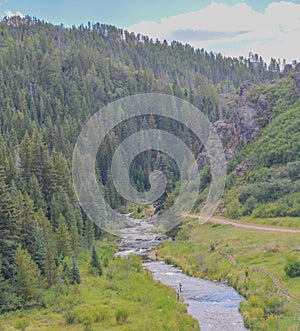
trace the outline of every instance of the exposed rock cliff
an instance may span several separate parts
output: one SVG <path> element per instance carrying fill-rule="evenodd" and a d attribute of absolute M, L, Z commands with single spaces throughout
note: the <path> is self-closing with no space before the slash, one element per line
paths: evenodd
<path fill-rule="evenodd" d="M 242 144 L 244 145 L 250 142 L 256 137 L 258 132 L 257 119 L 256 115 L 258 111 L 261 111 L 267 108 L 267 102 L 262 95 L 256 109 L 249 106 L 249 101 L 246 92 L 250 89 L 252 85 L 246 82 L 240 88 L 239 95 L 221 96 L 221 107 L 223 107 L 222 114 L 230 114 L 230 115 L 214 123 L 217 132 L 224 146 L 225 154 L 227 159 L 230 159 L 235 152 L 238 146 Z"/>
<path fill-rule="evenodd" d="M 300 94 L 300 63 L 298 63 L 295 68 L 295 72 L 294 73 L 293 78 L 295 82 L 295 86 L 296 92 L 297 92 L 299 96 Z"/>
<path fill-rule="evenodd" d="M 300 63 L 293 69 L 291 65 L 287 65 L 281 76 L 283 78 L 293 78 L 295 90 L 291 92 L 291 97 L 282 94 L 282 89 L 279 84 L 281 80 L 272 82 L 269 86 L 274 86 L 273 90 L 264 90 L 254 98 L 250 96 L 254 88 L 251 82 L 246 82 L 241 85 L 238 93 L 232 93 L 220 96 L 220 107 L 221 119 L 214 123 L 216 130 L 222 141 L 227 161 L 231 158 L 239 146 L 247 144 L 256 138 L 261 128 L 271 123 L 274 117 L 279 113 L 280 109 L 284 110 L 291 104 L 297 100 L 297 95 L 300 96 Z M 279 98 L 280 102 L 276 109 L 273 108 Z M 293 85 L 291 82 L 290 88 L 291 90 Z"/>

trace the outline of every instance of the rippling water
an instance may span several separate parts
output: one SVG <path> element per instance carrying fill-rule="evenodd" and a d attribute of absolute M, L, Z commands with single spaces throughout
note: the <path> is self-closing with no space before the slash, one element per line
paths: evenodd
<path fill-rule="evenodd" d="M 176 268 L 161 261 L 150 261 L 147 257 L 151 249 L 158 245 L 165 238 L 151 232 L 153 226 L 149 222 L 138 220 L 129 220 L 128 227 L 122 231 L 122 238 L 117 255 L 124 256 L 131 254 L 141 255 L 146 261 L 142 266 L 152 272 L 153 278 L 179 291 L 179 282 L 182 286 L 182 292 L 180 294 L 188 305 L 187 309 L 189 314 L 193 316 L 199 323 L 201 327 L 201 331 L 243 331 L 247 330 L 244 326 L 242 317 L 239 311 L 239 303 L 245 299 L 237 293 L 233 288 L 221 283 L 188 276 L 182 273 L 180 269 Z"/>
<path fill-rule="evenodd" d="M 239 311 L 239 304 L 243 299 L 232 287 L 216 282 L 188 276 L 182 273 L 180 269 L 174 267 L 158 261 L 144 263 L 144 267 L 151 271 L 154 279 L 159 281 L 173 288 L 177 291 L 179 288 L 179 281 L 182 285 L 182 294 L 185 303 L 188 303 L 187 312 L 198 320 L 202 331 L 240 331 L 247 330 L 244 326 L 242 317 Z"/>

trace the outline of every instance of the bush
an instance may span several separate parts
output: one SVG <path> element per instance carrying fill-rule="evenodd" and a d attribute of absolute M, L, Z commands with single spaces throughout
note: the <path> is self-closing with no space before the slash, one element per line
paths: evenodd
<path fill-rule="evenodd" d="M 95 322 L 98 323 L 98 322 L 102 322 L 108 319 L 109 317 L 108 311 L 104 308 L 100 307 L 96 307 L 94 311 Z"/>
<path fill-rule="evenodd" d="M 186 226 L 182 228 L 179 232 L 176 238 L 177 241 L 185 241 L 189 239 L 189 232 L 187 227 Z"/>
<path fill-rule="evenodd" d="M 107 256 L 105 256 L 103 260 L 103 267 L 107 268 L 109 263 L 109 260 Z"/>
<path fill-rule="evenodd" d="M 74 324 L 78 315 L 77 314 L 76 312 L 72 311 L 67 311 L 64 316 L 66 323 L 67 324 Z"/>
<path fill-rule="evenodd" d="M 295 257 L 291 257 L 289 258 L 288 258 L 287 262 L 284 268 L 286 275 L 292 278 L 299 277 L 300 275 L 300 260 L 299 260 Z"/>
<path fill-rule="evenodd" d="M 234 219 L 239 219 L 242 215 L 243 217 L 244 210 L 242 204 L 237 200 L 239 199 L 233 199 L 231 203 L 228 204 L 227 213 L 229 217 L 229 218 Z"/>
<path fill-rule="evenodd" d="M 94 320 L 92 314 L 87 311 L 84 311 L 80 313 L 77 319 L 77 321 L 81 323 L 84 327 L 84 331 L 91 331 L 91 327 Z"/>
<path fill-rule="evenodd" d="M 24 318 L 20 318 L 18 319 L 17 319 L 14 325 L 14 327 L 18 330 L 25 331 L 26 328 L 30 325 L 30 321 L 28 319 Z"/>
<path fill-rule="evenodd" d="M 118 324 L 120 325 L 125 323 L 129 315 L 129 314 L 128 310 L 124 309 L 118 309 L 115 314 L 115 317 Z"/>

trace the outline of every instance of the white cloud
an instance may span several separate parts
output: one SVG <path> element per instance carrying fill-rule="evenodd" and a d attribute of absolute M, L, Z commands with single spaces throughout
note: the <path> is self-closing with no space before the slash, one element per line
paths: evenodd
<path fill-rule="evenodd" d="M 8 10 L 6 11 L 5 12 L 6 16 L 9 17 L 18 16 L 22 18 L 26 17 L 21 13 L 22 12 L 16 11 L 16 13 L 11 12 L 13 11 Z"/>
<path fill-rule="evenodd" d="M 130 31 L 147 35 L 153 38 L 164 39 L 171 41 L 176 37 L 180 39 L 183 43 L 187 42 L 196 47 L 203 48 L 210 51 L 220 52 L 228 56 L 247 56 L 249 52 L 257 53 L 263 56 L 267 62 L 271 57 L 285 59 L 288 61 L 295 59 L 300 60 L 300 50 L 299 46 L 300 34 L 300 4 L 282 1 L 278 3 L 271 3 L 263 13 L 255 12 L 251 7 L 244 3 L 240 3 L 231 7 L 221 3 L 211 3 L 207 8 L 194 12 L 179 15 L 168 18 L 162 18 L 159 23 L 155 22 L 141 22 L 127 28 Z"/>

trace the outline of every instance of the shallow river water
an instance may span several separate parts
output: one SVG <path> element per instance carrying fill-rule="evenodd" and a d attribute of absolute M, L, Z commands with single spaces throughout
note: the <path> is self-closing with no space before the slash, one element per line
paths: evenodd
<path fill-rule="evenodd" d="M 239 311 L 239 304 L 244 298 L 237 293 L 233 288 L 218 282 L 188 276 L 182 273 L 180 269 L 176 268 L 161 261 L 152 261 L 148 256 L 151 250 L 161 242 L 168 239 L 164 236 L 151 232 L 154 226 L 150 222 L 139 220 L 128 219 L 128 228 L 122 230 L 122 239 L 119 245 L 119 251 L 116 255 L 123 256 L 130 254 L 136 254 L 142 256 L 144 260 L 143 267 L 152 272 L 153 278 L 173 288 L 179 293 L 179 285 L 181 282 L 181 291 L 180 295 L 188 305 L 187 307 L 188 313 L 194 317 L 199 322 L 202 331 L 243 331 L 247 330 L 244 326 L 242 317 Z"/>

